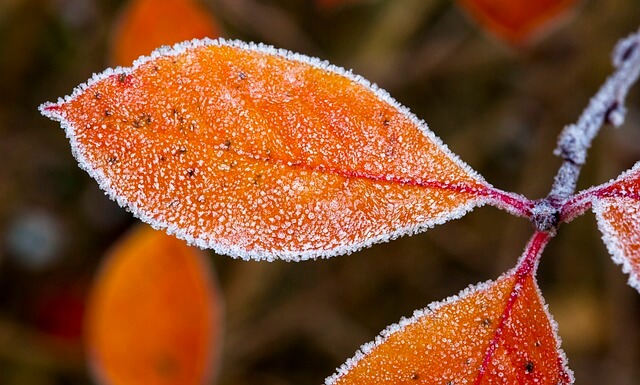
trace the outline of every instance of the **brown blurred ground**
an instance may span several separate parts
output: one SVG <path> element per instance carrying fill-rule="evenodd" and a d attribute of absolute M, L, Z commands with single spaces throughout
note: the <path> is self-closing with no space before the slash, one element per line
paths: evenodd
<path fill-rule="evenodd" d="M 526 51 L 514 52 L 482 32 L 450 0 L 371 0 L 331 10 L 317 10 L 310 1 L 205 0 L 230 38 L 260 41 L 330 60 L 376 82 L 423 119 L 450 148 L 496 186 L 535 198 L 545 196 L 559 163 L 552 153 L 558 131 L 575 120 L 591 95 L 610 72 L 609 55 L 614 42 L 640 25 L 640 2 L 625 0 L 586 0 L 572 19 Z M 134 221 L 128 214 L 104 197 L 93 180 L 77 167 L 61 128 L 37 114 L 39 103 L 70 93 L 73 87 L 106 67 L 109 34 L 123 1 L 55 0 L 0 0 L 0 385 L 90 384 L 80 344 L 82 301 L 103 253 Z M 299 263 L 247 263 L 212 254 L 227 302 L 225 341 L 218 383 L 224 385 L 319 384 L 363 343 L 372 340 L 381 329 L 431 302 L 452 295 L 470 284 L 494 278 L 513 266 L 532 230 L 529 224 L 492 208 L 481 208 L 458 220 L 413 237 L 407 237 L 351 255 L 322 261 Z M 627 278 L 611 261 L 599 237 L 592 214 L 561 228 L 543 257 L 539 276 L 544 295 L 559 325 L 563 345 L 579 384 L 640 384 L 640 295 L 625 284 Z M 581 188 L 613 178 L 640 158 L 640 86 L 629 95 L 627 123 L 617 131 L 606 127 L 594 144 L 580 182 Z"/>

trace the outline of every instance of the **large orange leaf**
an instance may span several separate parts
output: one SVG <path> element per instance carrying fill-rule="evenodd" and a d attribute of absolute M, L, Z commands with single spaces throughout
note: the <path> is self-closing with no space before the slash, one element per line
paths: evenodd
<path fill-rule="evenodd" d="M 557 20 L 560 16 L 565 14 L 575 6 L 577 0 L 458 0 L 459 4 L 465 9 L 488 30 L 514 45 L 522 44 Z"/>
<path fill-rule="evenodd" d="M 174 44 L 187 39 L 210 37 L 214 38 L 219 36 L 219 30 L 208 11 L 195 0 L 132 0 L 120 16 L 118 24 L 112 39 L 112 58 L 116 65 L 129 65 L 141 55 L 147 55 L 159 46 Z"/>
<path fill-rule="evenodd" d="M 629 274 L 629 285 L 640 291 L 640 163 L 637 163 L 632 169 L 624 173 L 617 179 L 603 185 L 595 187 L 579 194 L 575 199 L 578 203 L 584 199 L 591 203 L 606 245 L 614 261 L 622 266 L 624 272 Z"/>
<path fill-rule="evenodd" d="M 566 366 L 566 359 L 559 346 L 554 323 L 547 312 L 534 277 L 534 265 L 542 247 L 548 238 L 548 234 L 538 233 L 534 238 L 519 267 L 495 281 L 468 288 L 458 295 L 414 313 L 412 317 L 388 328 L 372 343 L 366 345 L 333 376 L 326 380 L 326 385 L 469 384 L 571 384 L 574 376 Z"/>
<path fill-rule="evenodd" d="M 351 252 L 369 244 L 418 231 L 462 215 L 475 206 L 488 202 L 522 213 L 528 209 L 527 199 L 497 191 L 450 152 L 425 124 L 381 90 L 360 77 L 316 59 L 264 46 L 235 42 L 203 40 L 162 49 L 128 69 L 107 70 L 76 89 L 72 96 L 41 106 L 43 114 L 62 123 L 80 165 L 90 173 L 111 196 L 143 220 L 198 245 L 234 256 L 259 259 L 303 259 Z"/>
<path fill-rule="evenodd" d="M 141 225 L 119 242 L 107 257 L 105 264 L 97 279 L 90 299 L 86 327 L 86 342 L 92 365 L 98 378 L 105 384 L 115 385 L 158 384 L 194 385 L 207 383 L 213 371 L 220 345 L 220 327 L 221 305 L 216 286 L 205 258 L 200 250 L 188 246 L 182 241 L 163 233 Z"/>

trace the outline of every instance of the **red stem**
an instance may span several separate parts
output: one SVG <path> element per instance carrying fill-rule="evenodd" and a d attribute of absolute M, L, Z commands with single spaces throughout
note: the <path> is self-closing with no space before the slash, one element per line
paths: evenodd
<path fill-rule="evenodd" d="M 516 280 L 507 301 L 494 335 L 488 347 L 474 385 L 480 384 L 498 346 L 499 341 L 503 333 L 505 324 L 510 317 L 516 302 L 520 296 L 522 286 L 527 278 L 535 274 L 541 254 L 543 250 L 553 235 L 547 232 L 536 231 L 529 242 L 515 270 Z"/>

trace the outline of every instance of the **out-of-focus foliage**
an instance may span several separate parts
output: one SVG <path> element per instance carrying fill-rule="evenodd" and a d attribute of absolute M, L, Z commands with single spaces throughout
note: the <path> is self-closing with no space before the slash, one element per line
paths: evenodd
<path fill-rule="evenodd" d="M 140 223 L 118 241 L 105 256 L 101 269 L 95 280 L 87 306 L 86 337 L 87 358 L 95 380 L 107 385 L 163 384 L 170 385 L 199 385 L 211 380 L 219 359 L 221 330 L 221 303 L 217 285 L 213 278 L 212 266 L 204 259 L 205 255 L 202 251 L 162 232 Z"/>
<path fill-rule="evenodd" d="M 458 0 L 459 4 L 490 33 L 496 35 L 514 46 L 519 46 L 531 43 L 534 38 L 548 33 L 556 27 L 560 19 L 566 19 L 567 14 L 572 14 L 577 4 L 577 0 L 539 0 L 535 1 L 521 0 L 506 0 L 502 1 L 490 0 Z"/>
<path fill-rule="evenodd" d="M 322 12 L 310 1 L 209 0 L 201 3 L 213 11 L 229 38 L 260 41 L 324 59 L 348 68 L 379 84 L 423 119 L 450 148 L 497 187 L 535 198 L 546 195 L 559 162 L 551 153 L 560 128 L 574 120 L 610 70 L 609 52 L 615 41 L 638 27 L 640 3 L 626 0 L 589 0 L 570 22 L 525 51 L 514 52 L 487 36 L 464 16 L 451 0 L 370 0 Z M 64 133 L 37 113 L 39 103 L 70 92 L 71 88 L 107 66 L 110 35 L 124 2 L 76 0 L 12 0 L 0 2 L 0 152 L 4 155 L 0 169 L 0 384 L 91 384 L 77 333 L 53 333 L 45 299 L 53 292 L 63 293 L 54 308 L 74 308 L 80 318 L 82 298 L 106 248 L 130 226 L 132 218 L 104 196 L 71 156 Z M 228 306 L 219 384 L 318 384 L 361 345 L 400 317 L 476 282 L 494 278 L 514 264 L 532 230 L 528 222 L 485 207 L 464 218 L 423 234 L 327 261 L 299 264 L 242 262 L 211 254 L 220 271 L 221 286 Z M 617 266 L 613 265 L 589 215 L 563 228 L 544 253 L 539 274 L 542 290 L 559 327 L 564 347 L 579 384 L 634 384 L 640 381 L 637 363 L 640 356 L 640 301 Z M 629 95 L 627 124 L 617 130 L 605 129 L 591 150 L 580 184 L 582 188 L 611 179 L 640 159 L 640 100 L 637 88 Z"/>
<path fill-rule="evenodd" d="M 218 28 L 214 23 L 212 14 L 196 0 L 133 0 L 124 8 L 114 29 L 111 55 L 115 65 L 128 66 L 141 55 L 148 55 L 156 48 L 163 45 L 171 45 L 186 40 L 208 37 L 215 38 L 219 35 Z"/>

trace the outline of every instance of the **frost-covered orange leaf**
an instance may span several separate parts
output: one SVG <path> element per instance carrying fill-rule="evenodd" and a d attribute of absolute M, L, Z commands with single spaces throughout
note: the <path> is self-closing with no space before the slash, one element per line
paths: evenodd
<path fill-rule="evenodd" d="M 123 11 L 119 19 L 117 27 L 112 37 L 112 57 L 116 65 L 129 65 L 140 56 L 149 54 L 158 47 L 164 45 L 171 45 L 187 39 L 210 37 L 214 38 L 219 36 L 219 29 L 212 19 L 212 15 L 196 0 L 132 0 Z"/>
<path fill-rule="evenodd" d="M 200 246 L 242 258 L 296 260 L 347 253 L 376 242 L 419 231 L 460 216 L 476 206 L 488 202 L 526 216 L 529 200 L 496 190 L 447 149 L 423 123 L 384 92 L 362 78 L 319 60 L 266 46 L 219 40 L 202 40 L 156 51 L 151 57 L 137 61 L 133 68 L 108 70 L 77 88 L 71 96 L 40 106 L 43 114 L 62 123 L 81 167 L 87 170 L 114 199 L 145 221 Z"/>
<path fill-rule="evenodd" d="M 105 264 L 97 279 L 90 299 L 86 327 L 86 338 L 87 348 L 95 374 L 103 384 L 118 385 L 157 384 L 196 385 L 208 383 L 212 375 L 220 345 L 220 327 L 221 305 L 216 286 L 206 259 L 200 250 L 187 246 L 184 242 L 142 224 L 121 240 L 107 256 Z"/>
<path fill-rule="evenodd" d="M 542 31 L 563 15 L 567 14 L 576 4 L 577 0 L 458 0 L 459 4 L 472 16 L 489 31 L 510 43 L 516 45 L 522 44 L 538 33 Z"/>
<path fill-rule="evenodd" d="M 624 272 L 629 274 L 629 285 L 640 291 L 640 161 L 630 170 L 624 173 L 617 179 L 603 185 L 592 188 L 578 195 L 575 199 L 578 202 L 585 200 L 591 203 L 598 222 L 598 226 L 602 233 L 604 241 L 614 261 L 622 266 Z"/>
<path fill-rule="evenodd" d="M 566 366 L 566 359 L 559 346 L 554 323 L 547 312 L 535 280 L 532 265 L 549 235 L 539 233 L 534 238 L 519 267 L 495 281 L 468 288 L 457 296 L 415 312 L 413 316 L 387 328 L 374 342 L 364 345 L 358 353 L 341 367 L 336 374 L 325 381 L 326 385 L 338 385 L 457 384 L 572 384 L 573 374 Z"/>

